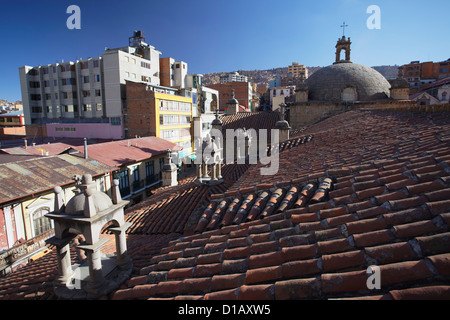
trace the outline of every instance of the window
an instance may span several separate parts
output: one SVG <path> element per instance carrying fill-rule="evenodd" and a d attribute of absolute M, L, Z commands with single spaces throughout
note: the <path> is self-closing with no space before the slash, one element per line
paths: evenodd
<path fill-rule="evenodd" d="M 41 95 L 39 94 L 30 94 L 30 100 L 35 101 L 40 101 L 41 99 Z"/>
<path fill-rule="evenodd" d="M 45 216 L 46 214 L 50 213 L 50 212 L 49 208 L 42 208 L 37 210 L 33 213 L 33 217 L 34 235 L 38 236 L 52 229 L 51 220 Z"/>
<path fill-rule="evenodd" d="M 76 79 L 74 78 L 68 78 L 67 79 L 63 79 L 61 80 L 62 82 L 63 87 L 65 85 L 75 85 L 76 83 Z"/>
<path fill-rule="evenodd" d="M 81 69 L 87 69 L 88 67 L 88 61 L 84 62 L 81 62 Z"/>
<path fill-rule="evenodd" d="M 89 76 L 83 76 L 83 83 L 89 83 L 90 81 L 89 80 Z"/>
<path fill-rule="evenodd" d="M 139 182 L 139 166 L 134 166 L 132 172 L 133 179 L 133 183 L 138 182 Z"/>
<path fill-rule="evenodd" d="M 447 92 L 443 92 L 442 95 L 442 99 L 440 100 L 444 101 L 448 100 L 448 96 Z"/>
<path fill-rule="evenodd" d="M 136 59 L 134 58 L 132 58 L 132 63 L 135 64 L 136 64 Z"/>
<path fill-rule="evenodd" d="M 95 68 L 99 67 L 99 60 L 93 60 L 93 67 Z"/>
<path fill-rule="evenodd" d="M 48 74 L 49 72 L 49 71 L 48 67 L 44 67 L 43 69 L 42 67 L 43 73 L 44 74 Z"/>
<path fill-rule="evenodd" d="M 32 113 L 42 113 L 42 107 L 32 107 L 31 109 Z"/>
<path fill-rule="evenodd" d="M 95 80 L 96 82 L 100 82 L 100 75 L 98 74 L 96 75 L 95 76 Z"/>
<path fill-rule="evenodd" d="M 53 85 L 56 86 L 57 86 L 57 80 L 55 80 L 57 79 L 53 80 Z"/>
<path fill-rule="evenodd" d="M 146 167 L 146 177 L 153 177 L 154 173 L 154 160 L 149 160 L 151 161 L 146 162 L 145 169 Z"/>
<path fill-rule="evenodd" d="M 51 100 L 51 94 L 48 93 L 46 94 L 45 95 L 46 100 Z"/>
<path fill-rule="evenodd" d="M 91 111 L 92 111 L 92 105 L 90 104 L 83 104 L 83 110 L 84 112 Z"/>
<path fill-rule="evenodd" d="M 97 112 L 98 111 L 102 111 L 102 104 L 97 104 L 96 107 Z"/>
<path fill-rule="evenodd" d="M 52 106 L 47 106 L 47 113 L 52 113 Z"/>
<path fill-rule="evenodd" d="M 65 112 L 74 112 L 75 108 L 74 109 L 74 105 L 66 105 L 64 106 L 60 106 L 62 107 L 62 111 Z M 78 107 L 76 106 L 75 106 L 76 108 Z"/>
<path fill-rule="evenodd" d="M 141 76 L 141 81 L 146 82 L 148 82 L 149 78 L 148 76 Z"/>
<path fill-rule="evenodd" d="M 99 97 L 100 95 L 101 97 L 101 90 L 100 89 L 96 89 L 95 92 L 95 96 Z"/>
<path fill-rule="evenodd" d="M 141 62 L 141 67 L 149 69 L 151 68 L 150 64 L 146 62 L 142 61 Z"/>
<path fill-rule="evenodd" d="M 149 160 L 151 161 L 146 162 L 145 166 L 146 174 L 146 183 L 149 184 L 150 184 L 156 181 L 158 179 L 155 177 L 154 168 L 154 160 Z"/>
<path fill-rule="evenodd" d="M 90 91 L 88 90 L 84 90 L 82 91 L 83 93 L 83 97 L 86 97 L 84 98 L 89 97 L 90 97 Z"/>
<path fill-rule="evenodd" d="M 125 56 L 125 61 L 128 62 L 129 62 L 129 57 L 127 56 Z"/>
<path fill-rule="evenodd" d="M 120 180 L 119 181 L 119 189 L 122 196 L 125 196 L 130 194 L 129 176 L 129 172 L 128 169 L 125 169 L 125 170 L 118 173 L 116 173 L 116 179 Z"/>
<path fill-rule="evenodd" d="M 111 125 L 121 125 L 121 118 L 119 117 L 111 117 L 110 119 Z"/>
<path fill-rule="evenodd" d="M 40 82 L 34 81 L 30 81 L 29 84 L 30 88 L 40 88 Z"/>

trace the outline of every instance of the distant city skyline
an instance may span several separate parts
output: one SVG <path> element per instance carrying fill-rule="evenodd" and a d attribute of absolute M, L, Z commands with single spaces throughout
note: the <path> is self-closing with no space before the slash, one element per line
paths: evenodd
<path fill-rule="evenodd" d="M 133 0 L 125 2 L 98 0 L 94 1 L 76 0 L 53 1 L 7 0 L 1 2 L 3 16 L 0 22 L 0 34 L 2 41 L 1 59 L 0 98 L 12 101 L 21 100 L 19 76 L 19 67 L 25 65 L 33 66 L 100 56 L 106 47 L 113 48 L 126 46 L 134 30 L 142 30 L 147 42 L 163 53 L 160 57 L 171 57 L 188 63 L 188 73 L 198 73 L 229 72 L 239 70 L 261 70 L 288 66 L 294 61 L 307 66 L 328 66 L 334 61 L 334 45 L 343 32 L 342 25 L 346 23 L 345 34 L 352 39 L 352 61 L 370 66 L 406 64 L 414 60 L 442 62 L 450 58 L 450 44 L 444 36 L 449 30 L 448 16 L 449 2 L 444 0 L 435 0 L 424 6 L 423 1 L 398 1 L 378 0 L 369 2 L 364 0 L 311 1 L 223 0 L 164 1 Z M 65 12 L 70 5 L 77 5 L 81 10 L 81 29 L 68 30 L 66 23 L 71 14 Z M 372 4 L 380 8 L 380 29 L 369 29 L 366 24 L 372 15 L 366 11 Z"/>

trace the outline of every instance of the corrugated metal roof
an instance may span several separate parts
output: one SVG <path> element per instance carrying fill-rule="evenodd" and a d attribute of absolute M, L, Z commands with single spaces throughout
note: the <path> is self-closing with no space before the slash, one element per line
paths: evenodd
<path fill-rule="evenodd" d="M 91 158 L 110 166 L 114 166 L 118 167 L 127 164 L 137 162 L 165 153 L 167 149 L 176 150 L 180 148 L 175 143 L 156 137 L 140 137 L 142 138 L 115 141 L 88 145 L 88 156 Z M 83 154 L 84 154 L 84 146 L 78 146 L 73 148 Z"/>
<path fill-rule="evenodd" d="M 54 186 L 65 185 L 73 182 L 72 177 L 75 175 L 81 175 L 85 174 L 98 175 L 116 170 L 114 168 L 99 162 L 88 159 L 87 160 L 75 155 L 64 154 L 64 155 L 45 157 L 41 157 L 30 160 L 19 161 L 13 164 L 0 164 L 0 203 L 6 202 L 35 193 L 43 192 L 47 190 L 51 190 Z"/>

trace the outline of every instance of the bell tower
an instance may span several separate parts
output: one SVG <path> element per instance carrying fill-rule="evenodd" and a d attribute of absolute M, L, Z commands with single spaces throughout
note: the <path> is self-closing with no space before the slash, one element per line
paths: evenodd
<path fill-rule="evenodd" d="M 343 34 L 342 38 L 338 39 L 336 46 L 336 60 L 334 64 L 343 63 L 351 63 L 350 57 L 351 49 L 351 44 L 350 37 L 347 39 L 345 36 L 345 27 L 349 27 L 344 22 L 342 26 L 343 30 Z M 344 50 L 345 52 L 345 59 L 341 61 L 341 51 Z"/>

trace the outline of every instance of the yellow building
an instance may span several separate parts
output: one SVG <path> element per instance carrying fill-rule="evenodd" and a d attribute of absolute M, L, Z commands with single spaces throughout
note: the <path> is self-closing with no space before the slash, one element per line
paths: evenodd
<path fill-rule="evenodd" d="M 156 136 L 175 143 L 183 148 L 182 155 L 187 156 L 193 152 L 192 125 L 192 98 L 154 92 L 156 110 Z"/>
<path fill-rule="evenodd" d="M 136 137 L 155 136 L 173 142 L 184 149 L 179 153 L 179 157 L 183 157 L 190 156 L 193 151 L 193 98 L 190 91 L 185 91 L 185 96 L 178 94 L 179 90 L 172 88 L 157 86 L 150 86 L 145 84 L 132 82 L 127 82 L 126 88 L 127 94 L 127 112 L 124 125 L 129 138 Z"/>
<path fill-rule="evenodd" d="M 291 77 L 296 78 L 308 79 L 308 69 L 303 65 L 298 64 L 300 63 L 294 62 L 293 62 L 291 66 L 288 66 L 288 73 Z"/>

